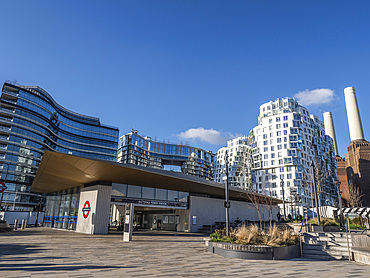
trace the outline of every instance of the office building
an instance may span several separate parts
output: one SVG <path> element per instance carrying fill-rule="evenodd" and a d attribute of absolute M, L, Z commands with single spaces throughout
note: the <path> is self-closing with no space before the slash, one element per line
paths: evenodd
<path fill-rule="evenodd" d="M 335 205 L 338 201 L 336 188 L 338 179 L 335 156 L 335 149 L 332 138 L 326 134 L 323 122 L 316 115 L 310 115 L 309 111 L 292 98 L 283 98 L 260 105 L 260 112 L 257 126 L 253 128 L 250 134 L 252 150 L 252 172 L 253 188 L 256 192 L 276 197 L 283 200 L 283 194 L 285 199 L 291 203 L 287 212 L 292 213 L 293 204 L 301 206 L 310 206 L 314 205 L 313 171 L 312 162 L 315 167 L 315 176 L 321 205 Z"/>
<path fill-rule="evenodd" d="M 118 148 L 118 162 L 125 164 L 131 164 L 158 169 L 162 169 L 176 171 L 195 176 L 209 180 L 213 180 L 214 155 L 212 152 L 189 146 L 157 142 L 149 137 L 140 136 L 137 131 L 133 131 L 120 137 Z"/>
<path fill-rule="evenodd" d="M 219 183 L 226 183 L 226 157 L 228 157 L 228 176 L 229 186 L 241 188 L 246 190 L 250 189 L 251 183 L 251 151 L 250 140 L 248 136 L 244 136 L 227 141 L 227 147 L 224 147 L 218 150 L 215 161 L 215 181 Z"/>
<path fill-rule="evenodd" d="M 39 204 L 39 194 L 30 192 L 30 187 L 34 178 L 44 152 L 47 150 L 85 157 L 112 161 L 116 161 L 119 130 L 115 127 L 102 124 L 98 118 L 82 115 L 71 111 L 56 103 L 46 91 L 37 86 L 21 86 L 8 83 L 4 83 L 2 88 L 0 108 L 0 168 L 1 178 L 6 184 L 7 188 L 3 196 L 2 205 L 8 209 L 31 210 Z"/>

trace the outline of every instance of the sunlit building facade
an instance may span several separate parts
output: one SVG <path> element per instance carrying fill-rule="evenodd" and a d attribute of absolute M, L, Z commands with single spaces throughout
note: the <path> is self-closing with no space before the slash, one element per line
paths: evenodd
<path fill-rule="evenodd" d="M 227 141 L 227 147 L 224 147 L 218 150 L 215 161 L 215 176 L 214 181 L 221 183 L 226 183 L 226 158 L 228 158 L 228 177 L 229 185 L 235 187 L 245 189 L 249 189 L 251 185 L 251 153 L 250 140 L 248 136 L 244 136 Z"/>
<path fill-rule="evenodd" d="M 301 206 L 312 206 L 314 198 L 313 193 L 313 171 L 312 162 L 315 166 L 315 176 L 321 205 L 336 205 L 338 198 L 336 187 L 338 180 L 334 147 L 332 138 L 325 134 L 324 123 L 316 115 L 310 115 L 309 111 L 292 98 L 283 98 L 260 105 L 260 114 L 258 118 L 258 124 L 251 132 L 253 187 L 256 192 L 273 196 L 282 199 L 284 194 L 285 199 Z"/>

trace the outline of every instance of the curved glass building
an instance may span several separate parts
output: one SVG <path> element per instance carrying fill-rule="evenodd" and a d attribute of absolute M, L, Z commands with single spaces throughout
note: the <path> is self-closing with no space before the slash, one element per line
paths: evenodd
<path fill-rule="evenodd" d="M 212 152 L 189 146 L 163 143 L 157 142 L 148 137 L 138 135 L 137 131 L 133 131 L 120 137 L 118 148 L 118 162 L 128 164 L 133 164 L 152 168 L 170 170 L 178 168 L 178 171 L 191 175 L 207 179 L 208 180 L 213 180 L 214 166 L 215 156 Z"/>
<path fill-rule="evenodd" d="M 2 205 L 8 207 L 34 207 L 40 201 L 36 194 L 30 193 L 30 188 L 45 149 L 84 157 L 115 161 L 117 156 L 117 148 L 119 132 L 118 128 L 101 124 L 99 118 L 82 115 L 71 111 L 56 103 L 48 93 L 39 87 L 35 86 L 23 86 L 4 83 L 0 100 L 0 166 L 1 180 L 6 183 L 7 189 L 2 197 Z"/>

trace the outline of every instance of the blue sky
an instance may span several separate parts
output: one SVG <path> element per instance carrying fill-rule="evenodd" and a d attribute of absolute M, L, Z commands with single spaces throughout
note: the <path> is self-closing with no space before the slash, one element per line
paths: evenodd
<path fill-rule="evenodd" d="M 369 69 L 370 65 L 370 1 L 174 1 L 12 1 L 2 0 L 0 12 L 0 81 L 11 80 L 23 85 L 37 85 L 48 91 L 58 103 L 69 109 L 80 113 L 99 117 L 103 123 L 118 126 L 122 135 L 134 128 L 141 134 L 148 135 L 159 140 L 181 141 L 178 135 L 187 131 L 199 139 L 181 139 L 190 144 L 216 151 L 228 137 L 248 133 L 257 123 L 260 104 L 280 97 L 293 96 L 299 92 L 320 89 L 327 93 L 334 92 L 331 96 L 325 95 L 313 97 L 318 104 L 307 106 L 311 112 L 320 116 L 327 110 L 333 113 L 340 155 L 345 156 L 349 138 L 343 91 L 346 86 L 355 86 L 365 134 L 368 140 L 370 135 L 369 111 L 370 95 Z"/>

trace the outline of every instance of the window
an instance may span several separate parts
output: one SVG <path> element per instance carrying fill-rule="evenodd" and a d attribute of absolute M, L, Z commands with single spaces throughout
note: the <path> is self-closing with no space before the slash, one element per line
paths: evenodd
<path fill-rule="evenodd" d="M 292 174 L 287 174 L 287 179 L 292 179 Z"/>
<path fill-rule="evenodd" d="M 284 128 L 287 128 L 288 126 L 287 122 L 286 124 L 285 122 L 283 125 Z"/>
<path fill-rule="evenodd" d="M 281 131 L 277 131 L 276 134 L 277 136 L 281 136 Z"/>
<path fill-rule="evenodd" d="M 281 127 L 281 125 L 280 124 L 276 124 L 276 129 L 280 129 Z"/>
<path fill-rule="evenodd" d="M 274 151 L 274 146 L 271 146 L 271 151 Z"/>
<path fill-rule="evenodd" d="M 281 138 L 277 138 L 277 143 L 281 143 Z"/>
<path fill-rule="evenodd" d="M 282 145 L 278 145 L 277 148 L 279 150 L 283 149 L 282 148 Z"/>
<path fill-rule="evenodd" d="M 273 153 L 271 153 L 271 158 L 275 158 L 275 154 Z"/>
<path fill-rule="evenodd" d="M 285 121 L 289 120 L 288 119 L 288 116 L 284 116 L 283 119 Z"/>
<path fill-rule="evenodd" d="M 276 122 L 280 122 L 280 117 L 276 117 Z"/>

